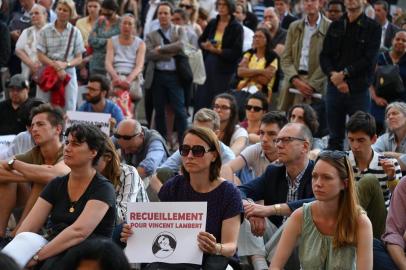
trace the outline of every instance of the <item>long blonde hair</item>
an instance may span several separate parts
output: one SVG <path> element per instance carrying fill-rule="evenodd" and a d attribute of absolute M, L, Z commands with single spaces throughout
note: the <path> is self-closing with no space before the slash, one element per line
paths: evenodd
<path fill-rule="evenodd" d="M 316 161 L 321 160 L 325 161 L 336 169 L 341 180 L 344 181 L 344 189 L 340 192 L 338 212 L 337 225 L 333 240 L 333 247 L 338 248 L 350 245 L 356 245 L 357 243 L 358 222 L 357 221 L 359 216 L 362 212 L 362 208 L 359 206 L 357 194 L 355 188 L 355 180 L 352 167 L 347 157 L 345 152 L 339 151 L 321 151 Z"/>

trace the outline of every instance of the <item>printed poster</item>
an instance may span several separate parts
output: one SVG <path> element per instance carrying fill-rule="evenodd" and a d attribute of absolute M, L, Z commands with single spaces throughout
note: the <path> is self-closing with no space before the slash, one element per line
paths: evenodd
<path fill-rule="evenodd" d="M 150 202 L 148 203 L 128 203 L 127 223 L 132 227 L 133 235 L 128 239 L 125 253 L 131 263 L 149 263 L 153 262 L 202 264 L 203 253 L 199 248 L 197 242 L 197 236 L 200 231 L 205 231 L 207 212 L 207 202 Z"/>
<path fill-rule="evenodd" d="M 103 132 L 109 136 L 110 136 L 110 121 L 111 115 L 106 113 L 83 112 L 80 111 L 67 111 L 66 129 L 76 123 L 83 123 L 83 122 L 91 124 L 96 126 L 100 128 L 102 132 Z"/>

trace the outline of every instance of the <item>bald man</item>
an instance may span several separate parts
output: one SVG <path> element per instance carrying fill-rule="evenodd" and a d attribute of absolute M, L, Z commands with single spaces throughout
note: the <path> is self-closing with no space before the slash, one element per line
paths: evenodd
<path fill-rule="evenodd" d="M 158 167 L 165 161 L 169 153 L 166 147 L 166 142 L 157 131 L 144 127 L 137 121 L 133 119 L 127 119 L 120 122 L 114 135 L 115 142 L 119 147 L 121 149 L 123 158 L 127 164 L 131 165 L 137 168 L 139 175 L 143 178 L 147 177 L 153 174 Z"/>

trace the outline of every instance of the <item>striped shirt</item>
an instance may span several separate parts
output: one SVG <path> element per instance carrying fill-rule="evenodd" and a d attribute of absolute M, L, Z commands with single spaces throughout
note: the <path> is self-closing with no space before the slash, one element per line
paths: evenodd
<path fill-rule="evenodd" d="M 352 150 L 347 153 L 351 164 L 353 168 L 355 180 L 358 181 L 366 174 L 372 174 L 377 177 L 383 192 L 383 194 L 386 206 L 389 206 L 390 196 L 390 191 L 386 184 L 388 177 L 380 164 L 379 160 L 381 157 L 385 157 L 384 155 L 373 151 L 373 155 L 372 159 L 367 168 L 362 171 L 358 168 Z M 401 179 L 402 175 L 400 166 L 396 159 L 391 159 L 395 167 L 395 179 Z"/>
<path fill-rule="evenodd" d="M 306 165 L 301 172 L 297 175 L 295 179 L 291 179 L 286 170 L 286 179 L 288 182 L 289 189 L 288 190 L 287 199 L 286 203 L 294 201 L 299 200 L 297 191 L 301 181 L 308 166 L 309 166 L 310 162 L 308 161 Z"/>
<path fill-rule="evenodd" d="M 137 171 L 135 167 L 125 164 L 120 164 L 121 173 L 120 176 L 120 182 L 116 189 L 116 198 L 117 218 L 119 223 L 126 221 L 127 209 L 127 204 L 131 202 L 149 202 L 149 200 L 145 189 L 144 184 Z"/>

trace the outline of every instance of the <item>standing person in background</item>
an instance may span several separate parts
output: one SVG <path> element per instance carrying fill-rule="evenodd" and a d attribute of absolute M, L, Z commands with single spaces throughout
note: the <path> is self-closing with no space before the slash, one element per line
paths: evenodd
<path fill-rule="evenodd" d="M 76 17 L 75 3 L 71 0 L 59 0 L 56 11 L 57 13 L 57 20 L 53 23 L 47 24 L 40 32 L 37 47 L 37 53 L 39 61 L 44 65 L 52 66 L 57 72 L 58 79 L 62 81 L 69 75 L 70 79 L 68 83 L 65 87 L 64 93 L 65 111 L 76 109 L 78 87 L 75 67 L 81 63 L 82 59 L 82 54 L 84 51 L 83 40 L 79 30 L 69 22 L 69 20 Z M 37 90 L 36 97 L 44 100 L 45 101 L 49 101 L 51 96 L 51 92 L 46 92 L 39 88 Z M 68 47 L 70 35 L 71 37 L 71 42 L 69 48 Z M 67 49 L 68 51 L 67 58 L 64 59 Z"/>
<path fill-rule="evenodd" d="M 112 80 L 113 90 L 120 90 L 128 91 L 131 99 L 134 104 L 132 111 L 134 119 L 136 119 L 137 105 L 142 97 L 142 92 L 141 85 L 143 81 L 142 72 L 144 63 L 146 47 L 144 41 L 136 36 L 136 18 L 131 14 L 126 14 L 121 17 L 120 28 L 120 34 L 108 39 L 105 65 L 106 69 Z"/>
<path fill-rule="evenodd" d="M 338 0 L 332 0 L 328 2 L 327 7 L 327 12 L 326 12 L 328 19 L 330 19 L 332 21 L 338 21 L 344 13 L 345 11 L 345 7 L 342 1 Z"/>
<path fill-rule="evenodd" d="M 275 5 L 275 9 L 277 12 L 278 13 L 281 24 L 281 28 L 287 31 L 290 25 L 290 24 L 296 20 L 298 19 L 293 15 L 290 12 L 290 0 L 275 0 L 274 3 Z"/>
<path fill-rule="evenodd" d="M 271 38 L 272 50 L 275 52 L 280 56 L 283 54 L 285 47 L 286 38 L 287 34 L 287 31 L 281 28 L 279 18 L 275 10 L 275 8 L 271 7 L 269 7 L 264 10 L 264 19 L 259 26 L 261 27 L 265 27 L 270 31 L 272 39 Z"/>
<path fill-rule="evenodd" d="M 237 71 L 238 61 L 242 53 L 243 37 L 243 27 L 234 19 L 235 5 L 233 0 L 217 0 L 217 6 L 218 16 L 214 19 L 210 21 L 199 40 L 199 42 L 204 54 L 204 60 L 207 77 L 205 83 L 197 88 L 194 100 L 195 104 L 194 111 L 195 112 L 204 107 L 209 107 L 214 97 L 218 94 L 228 91 L 230 87 L 231 76 Z"/>
<path fill-rule="evenodd" d="M 242 25 L 243 29 L 244 36 L 243 41 L 243 52 L 244 52 L 251 48 L 253 40 L 254 33 L 251 29 L 244 25 L 243 24 L 244 21 L 246 17 L 247 12 L 245 7 L 241 4 L 237 4 L 236 6 L 236 10 L 234 13 L 235 19 Z"/>
<path fill-rule="evenodd" d="M 101 6 L 101 17 L 97 21 L 89 37 L 88 41 L 89 45 L 92 49 L 92 56 L 89 62 L 89 73 L 91 74 L 96 73 L 106 75 L 105 63 L 106 49 L 107 40 L 113 36 L 120 34 L 120 19 L 117 13 L 119 7 L 118 6 L 115 0 L 104 0 Z"/>
<path fill-rule="evenodd" d="M 293 105 L 300 103 L 310 103 L 312 104 L 321 103 L 321 101 L 313 98 L 312 95 L 316 93 L 325 93 L 326 77 L 320 68 L 319 61 L 319 55 L 322 49 L 324 37 L 331 22 L 318 10 L 320 9 L 319 0 L 302 0 L 304 8 L 305 17 L 291 24 L 288 31 L 284 52 L 281 58 L 281 63 L 284 74 L 284 79 L 282 85 L 282 91 L 280 95 L 279 106 L 279 110 L 287 111 Z M 290 88 L 294 88 L 300 92 L 296 94 L 290 92 Z"/>
<path fill-rule="evenodd" d="M 21 65 L 22 73 L 27 80 L 33 76 L 35 77 L 36 73 L 39 69 L 41 65 L 38 59 L 37 54 L 37 41 L 39 37 L 39 31 L 43 28 L 46 23 L 47 18 L 47 14 L 46 9 L 42 6 L 35 3 L 30 12 L 32 22 L 32 26 L 26 29 L 24 29 L 17 42 L 15 52 L 17 56 L 21 59 Z"/>
<path fill-rule="evenodd" d="M 93 27 L 97 21 L 100 13 L 101 7 L 101 0 L 87 0 L 86 3 L 87 16 L 80 19 L 76 21 L 76 27 L 80 30 L 84 43 L 86 50 L 86 55 L 83 59 L 82 63 L 79 67 L 80 73 L 80 77 L 83 81 L 87 81 L 89 71 L 87 65 L 90 59 L 90 52 L 91 50 L 88 42 L 89 36 L 92 31 Z"/>
<path fill-rule="evenodd" d="M 343 150 L 343 141 L 345 133 L 345 123 L 347 114 L 351 115 L 359 110 L 368 111 L 370 106 L 370 98 L 368 87 L 371 82 L 371 78 L 375 68 L 380 44 L 381 28 L 378 23 L 367 17 L 363 12 L 363 0 L 345 0 L 345 4 L 347 11 L 346 16 L 341 17 L 339 21 L 333 22 L 329 28 L 324 39 L 323 48 L 320 54 L 320 66 L 325 75 L 328 77 L 328 83 L 325 100 L 329 133 L 329 138 L 328 149 Z"/>
<path fill-rule="evenodd" d="M 375 11 L 375 20 L 381 25 L 382 31 L 380 43 L 380 49 L 383 50 L 387 50 L 391 49 L 392 41 L 397 31 L 400 30 L 399 27 L 389 21 L 388 18 L 389 6 L 387 1 L 379 0 L 375 2 L 374 2 L 373 6 Z"/>
<path fill-rule="evenodd" d="M 199 38 L 202 33 L 202 29 L 197 23 L 198 16 L 199 4 L 197 0 L 181 0 L 179 3 L 179 8 L 183 9 L 187 14 L 188 15 L 187 19 L 186 24 L 189 29 L 194 31 Z"/>

